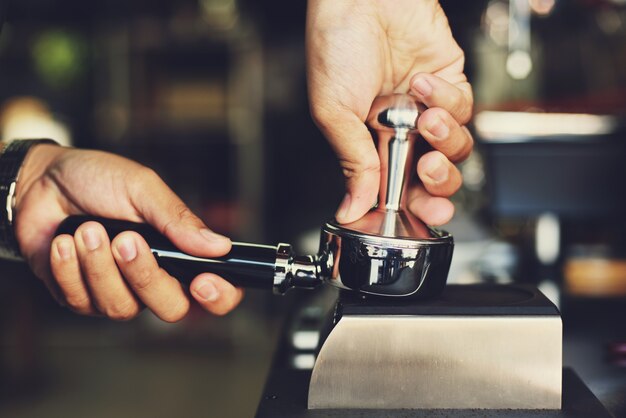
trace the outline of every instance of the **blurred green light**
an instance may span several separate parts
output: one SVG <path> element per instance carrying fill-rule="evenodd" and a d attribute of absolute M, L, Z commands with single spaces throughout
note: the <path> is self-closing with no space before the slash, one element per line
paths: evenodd
<path fill-rule="evenodd" d="M 84 73 L 86 62 L 86 49 L 85 42 L 78 36 L 63 30 L 50 30 L 40 34 L 35 40 L 32 49 L 32 54 L 36 71 L 43 81 L 50 86 L 56 88 L 61 88 L 69 86 L 71 84 Z"/>

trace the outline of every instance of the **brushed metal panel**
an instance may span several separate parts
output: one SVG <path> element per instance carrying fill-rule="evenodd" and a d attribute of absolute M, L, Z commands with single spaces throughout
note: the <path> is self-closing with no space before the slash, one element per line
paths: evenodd
<path fill-rule="evenodd" d="M 562 324 L 559 315 L 549 316 L 456 316 L 344 316 L 330 333 L 317 358 L 310 382 L 308 404 L 309 409 L 331 409 L 354 408 L 377 409 L 461 409 L 472 408 L 495 409 L 561 409 L 562 351 Z"/>

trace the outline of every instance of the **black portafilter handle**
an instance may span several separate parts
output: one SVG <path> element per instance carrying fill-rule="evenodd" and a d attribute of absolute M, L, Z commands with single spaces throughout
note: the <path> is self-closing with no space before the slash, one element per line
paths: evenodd
<path fill-rule="evenodd" d="M 256 288 L 273 290 L 277 293 L 283 293 L 291 287 L 301 287 L 312 288 L 321 283 L 316 258 L 312 256 L 295 257 L 289 244 L 280 244 L 276 246 L 233 242 L 231 251 L 222 257 L 208 258 L 196 257 L 180 251 L 170 240 L 148 224 L 78 215 L 66 218 L 58 227 L 56 235 L 68 234 L 73 235 L 79 226 L 88 221 L 94 221 L 103 225 L 111 241 L 123 231 L 134 231 L 141 235 L 149 246 L 160 267 L 181 282 L 188 285 L 198 274 L 208 272 L 217 274 L 237 287 Z"/>

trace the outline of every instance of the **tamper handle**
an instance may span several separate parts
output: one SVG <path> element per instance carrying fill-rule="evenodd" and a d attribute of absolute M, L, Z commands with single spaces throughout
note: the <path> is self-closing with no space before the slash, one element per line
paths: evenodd
<path fill-rule="evenodd" d="M 380 183 L 378 209 L 397 211 L 405 208 L 406 190 L 414 162 L 414 150 L 417 133 L 417 121 L 421 113 L 425 108 L 415 97 L 407 94 L 394 94 L 376 98 L 372 106 L 367 121 L 368 126 L 375 131 L 378 141 L 378 151 L 381 164 L 381 179 Z"/>

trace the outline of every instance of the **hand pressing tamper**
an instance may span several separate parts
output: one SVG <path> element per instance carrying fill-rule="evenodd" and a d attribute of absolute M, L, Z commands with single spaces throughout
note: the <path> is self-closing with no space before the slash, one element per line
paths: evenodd
<path fill-rule="evenodd" d="M 378 97 L 373 104 L 366 122 L 376 138 L 381 165 L 381 175 L 378 204 L 360 219 L 349 224 L 340 225 L 333 221 L 326 223 L 322 229 L 322 237 L 319 254 L 320 265 L 328 269 L 322 273 L 325 280 L 339 287 L 356 290 L 362 293 L 390 297 L 431 297 L 440 294 L 445 286 L 453 250 L 453 239 L 451 235 L 428 227 L 406 208 L 407 189 L 414 169 L 416 150 L 426 144 L 417 133 L 417 121 L 425 107 L 416 102 L 416 98 L 405 93 Z"/>
<path fill-rule="evenodd" d="M 324 281 L 340 288 L 374 296 L 423 298 L 436 296 L 444 289 L 453 250 L 453 239 L 448 233 L 431 229 L 406 209 L 406 190 L 414 167 L 416 144 L 418 138 L 417 121 L 423 108 L 412 95 L 400 94 L 377 97 L 366 121 L 377 140 L 381 166 L 381 178 L 378 204 L 362 218 L 350 224 L 342 225 L 330 220 L 323 227 L 318 255 L 296 256 L 288 243 L 272 246 L 233 242 L 232 251 L 220 258 L 201 258 L 182 253 L 166 238 L 147 224 L 82 216 L 72 216 L 63 221 L 56 234 L 72 234 L 83 222 L 96 221 L 103 225 L 111 239 L 123 231 L 132 230 L 143 236 L 161 267 L 186 284 L 202 272 L 214 272 L 237 286 L 272 289 L 279 294 L 291 288 L 315 288 Z"/>

